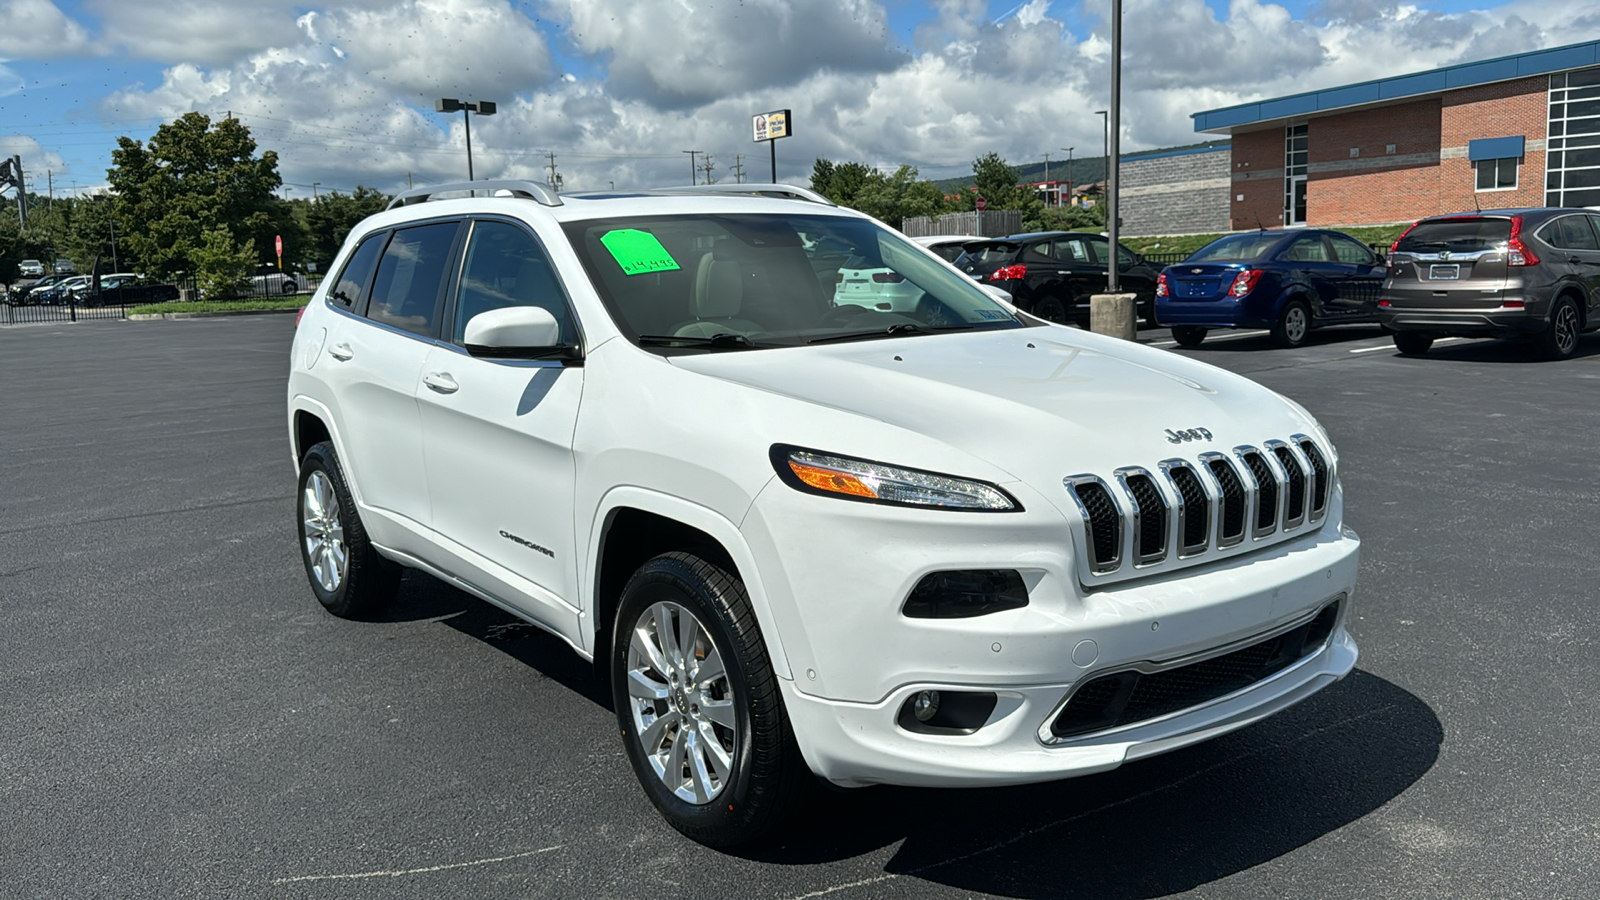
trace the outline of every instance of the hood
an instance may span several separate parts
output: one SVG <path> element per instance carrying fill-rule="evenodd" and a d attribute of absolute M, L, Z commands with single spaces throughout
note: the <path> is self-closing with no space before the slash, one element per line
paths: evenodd
<path fill-rule="evenodd" d="M 1065 475 L 1092 473 L 1109 478 L 1116 468 L 1137 465 L 1153 470 L 1161 460 L 1179 457 L 1192 460 L 1199 454 L 1311 432 L 1316 424 L 1293 404 L 1246 378 L 1166 352 L 1054 325 L 1001 331 L 915 336 L 814 347 L 675 356 L 673 366 L 863 417 L 923 435 L 979 458 L 1035 486 L 1058 485 Z M 870 457 L 871 447 L 826 446 L 818 450 Z M 1193 428 L 1211 433 L 1210 440 L 1196 433 L 1187 441 L 1173 438 Z M 918 466 L 917 459 L 885 459 L 889 463 Z"/>

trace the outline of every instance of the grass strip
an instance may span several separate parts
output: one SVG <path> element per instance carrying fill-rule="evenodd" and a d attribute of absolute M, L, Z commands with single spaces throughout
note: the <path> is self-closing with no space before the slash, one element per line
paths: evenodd
<path fill-rule="evenodd" d="M 303 307 L 311 298 L 311 293 L 297 296 L 255 298 L 232 301 L 199 301 L 158 303 L 132 307 L 127 310 L 127 315 L 141 315 L 175 313 L 196 313 L 253 310 L 286 309 Z"/>

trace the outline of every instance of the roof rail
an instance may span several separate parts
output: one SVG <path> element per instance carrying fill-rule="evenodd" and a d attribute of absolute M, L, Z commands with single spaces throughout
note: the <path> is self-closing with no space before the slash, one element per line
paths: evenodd
<path fill-rule="evenodd" d="M 448 183 L 412 189 L 398 194 L 388 205 L 387 210 L 429 201 L 436 194 L 473 192 L 492 197 L 499 192 L 508 192 L 514 197 L 533 200 L 545 206 L 554 207 L 564 205 L 555 189 L 545 183 L 523 180 L 486 180 Z"/>
<path fill-rule="evenodd" d="M 807 188 L 784 184 L 739 183 L 729 184 L 720 184 L 662 188 L 656 189 L 656 193 L 691 194 L 743 194 L 784 199 L 802 200 L 832 206 L 838 205 L 822 194 Z"/>

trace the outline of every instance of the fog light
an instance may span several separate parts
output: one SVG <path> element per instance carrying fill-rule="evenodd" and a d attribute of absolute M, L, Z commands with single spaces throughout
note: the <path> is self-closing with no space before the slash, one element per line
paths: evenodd
<path fill-rule="evenodd" d="M 1027 588 L 1019 572 L 1012 570 L 936 571 L 923 577 L 914 588 L 903 606 L 904 616 L 915 618 L 968 618 L 1028 606 Z"/>
<path fill-rule="evenodd" d="M 927 723 L 937 715 L 940 704 L 940 695 L 938 691 L 921 691 L 915 695 L 912 712 L 915 718 L 920 722 Z"/>
<path fill-rule="evenodd" d="M 933 690 L 919 690 L 906 698 L 897 712 L 897 725 L 907 731 L 925 734 L 964 735 L 973 733 L 985 725 L 997 705 L 998 695 L 992 692 L 981 691 Z"/>

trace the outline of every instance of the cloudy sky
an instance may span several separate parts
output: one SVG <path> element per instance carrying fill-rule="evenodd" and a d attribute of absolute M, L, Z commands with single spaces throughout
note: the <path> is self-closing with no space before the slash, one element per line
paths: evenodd
<path fill-rule="evenodd" d="M 964 174 L 975 156 L 994 150 L 1016 164 L 1075 146 L 1080 155 L 1098 155 L 1109 68 L 1108 0 L 364 0 L 0 0 L 0 155 L 20 154 L 42 193 L 47 169 L 60 192 L 102 185 L 117 135 L 146 139 L 160 123 L 187 111 L 238 116 L 264 147 L 276 150 L 290 197 L 365 184 L 387 189 L 465 177 L 462 117 L 433 113 L 435 97 L 495 100 L 500 114 L 472 122 L 477 177 L 541 177 L 551 151 L 568 190 L 686 183 L 689 148 L 711 153 L 721 181 L 742 153 L 747 176 L 768 177 L 767 147 L 750 141 L 750 116 L 769 109 L 793 108 L 795 137 L 778 143 L 779 179 L 804 183 L 815 156 L 917 166 L 926 178 Z M 1204 109 L 1459 62 L 1600 38 L 1600 5 L 1591 0 L 1444 0 L 1399 4 L 1375 0 L 1125 0 L 1124 149 L 1145 149 L 1195 142 L 1189 114 Z"/>

